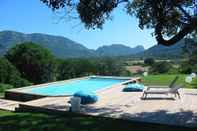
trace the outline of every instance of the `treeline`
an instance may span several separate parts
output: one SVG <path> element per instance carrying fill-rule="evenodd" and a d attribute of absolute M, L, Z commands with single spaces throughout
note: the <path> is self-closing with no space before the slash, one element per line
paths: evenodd
<path fill-rule="evenodd" d="M 34 84 L 38 84 L 55 81 L 59 80 L 63 80 L 72 78 L 85 76 L 90 75 L 113 75 L 117 76 L 122 75 L 130 75 L 122 66 L 122 62 L 112 58 L 108 58 L 86 59 L 68 59 L 64 60 L 62 59 L 58 59 L 48 50 L 36 44 L 30 42 L 26 42 L 18 45 L 8 50 L 4 57 L 0 58 L 0 83 L 13 85 L 11 86 L 16 87 L 20 87 L 29 85 Z"/>
<path fill-rule="evenodd" d="M 185 53 L 184 59 L 181 61 L 161 61 L 157 62 L 152 58 L 148 58 L 144 60 L 144 65 L 142 66 L 148 66 L 149 68 L 149 73 L 152 74 L 186 74 L 197 73 L 197 46 L 194 46 L 196 47 L 191 50 L 190 49 L 190 54 L 186 52 Z"/>

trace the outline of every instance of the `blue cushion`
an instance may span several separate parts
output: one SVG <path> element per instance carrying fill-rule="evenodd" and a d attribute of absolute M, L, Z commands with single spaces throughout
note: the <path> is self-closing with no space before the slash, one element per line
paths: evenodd
<path fill-rule="evenodd" d="M 132 83 L 134 84 L 128 84 L 127 87 L 126 87 L 122 90 L 125 92 L 130 92 L 143 91 L 144 87 L 144 85 L 136 83 Z"/>
<path fill-rule="evenodd" d="M 80 97 L 81 99 L 81 104 L 90 104 L 94 103 L 98 101 L 98 98 L 95 93 L 91 92 L 84 91 L 81 91 L 74 93 L 75 98 L 76 97 Z"/>

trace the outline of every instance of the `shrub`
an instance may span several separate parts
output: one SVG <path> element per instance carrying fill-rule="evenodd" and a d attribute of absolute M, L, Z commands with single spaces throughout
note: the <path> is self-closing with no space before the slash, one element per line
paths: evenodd
<path fill-rule="evenodd" d="M 122 67 L 124 66 L 123 65 L 120 61 L 110 58 L 106 58 L 98 60 L 97 60 L 95 64 L 96 64 L 96 73 L 100 75 L 113 76 L 117 76 L 121 75 L 121 73 L 126 69 Z"/>
<path fill-rule="evenodd" d="M 172 67 L 171 63 L 163 61 L 164 62 L 159 62 L 154 64 L 154 65 L 151 66 L 150 71 L 151 73 L 156 74 L 165 73 L 169 72 L 169 71 Z"/>
<path fill-rule="evenodd" d="M 11 85 L 15 87 L 18 87 L 30 85 L 30 83 L 26 80 L 22 78 L 21 79 L 21 75 L 18 71 L 8 60 L 4 58 L 0 58 L 0 83 L 10 84 Z"/>
<path fill-rule="evenodd" d="M 8 84 L 4 84 L 0 83 L 0 96 L 3 95 L 4 92 L 9 89 L 13 88 L 13 86 Z"/>
<path fill-rule="evenodd" d="M 147 65 L 151 66 L 152 65 L 156 62 L 155 61 L 153 58 L 147 58 L 144 60 L 144 64 Z"/>
<path fill-rule="evenodd" d="M 181 64 L 180 71 L 180 73 L 188 74 L 192 73 L 192 67 L 190 65 L 186 64 Z"/>
<path fill-rule="evenodd" d="M 33 84 L 31 83 L 27 80 L 20 77 L 16 77 L 15 79 L 11 79 L 9 83 L 11 84 L 16 88 L 20 87 L 29 86 Z"/>
<path fill-rule="evenodd" d="M 55 64 L 54 57 L 49 50 L 46 49 L 41 47 L 41 46 L 34 44 L 30 42 L 28 43 L 29 42 L 18 45 L 17 45 L 9 50 L 5 56 L 21 73 L 22 77 L 23 77 L 34 83 L 38 84 L 39 83 L 43 83 L 47 82 L 52 81 L 54 80 L 56 67 Z"/>
<path fill-rule="evenodd" d="M 92 74 L 95 74 L 96 72 L 96 64 L 94 64 L 91 60 L 83 59 L 70 59 L 66 60 L 57 60 L 58 62 L 57 74 L 57 78 L 58 80 L 62 80 L 76 77 L 84 76 Z"/>

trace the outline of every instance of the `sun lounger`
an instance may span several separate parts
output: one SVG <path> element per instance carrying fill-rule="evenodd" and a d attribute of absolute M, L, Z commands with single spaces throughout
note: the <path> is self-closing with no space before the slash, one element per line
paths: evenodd
<path fill-rule="evenodd" d="M 162 90 L 158 89 L 150 90 L 152 89 L 148 88 L 147 89 L 143 91 L 142 99 L 146 99 L 147 97 L 147 95 L 152 94 L 163 94 L 167 95 L 170 94 L 174 94 L 176 98 L 177 95 L 180 100 L 180 93 L 178 91 L 181 87 L 182 89 L 182 85 L 177 85 L 179 86 L 170 87 L 172 88 L 167 88 Z"/>

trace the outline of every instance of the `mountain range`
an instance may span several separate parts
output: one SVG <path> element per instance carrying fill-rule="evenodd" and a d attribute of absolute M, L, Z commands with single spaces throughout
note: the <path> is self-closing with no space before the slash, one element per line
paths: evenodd
<path fill-rule="evenodd" d="M 164 58 L 179 58 L 183 57 L 183 49 L 186 43 L 185 44 L 185 39 L 182 39 L 182 40 L 171 46 L 166 46 L 159 44 L 160 45 L 155 45 L 144 51 L 136 54 L 134 54 L 138 57 L 149 57 Z M 187 42 L 188 46 L 193 43 L 190 42 L 195 42 L 197 45 L 197 39 L 195 38 L 191 39 L 194 41 Z"/>
<path fill-rule="evenodd" d="M 20 44 L 24 42 L 32 42 L 50 50 L 53 54 L 59 58 L 77 58 L 84 57 L 82 58 L 93 57 L 106 57 L 123 56 L 144 57 L 164 57 L 168 56 L 175 57 L 181 57 L 182 51 L 182 49 L 184 45 L 184 39 L 172 46 L 168 47 L 161 45 L 155 45 L 150 48 L 145 50 L 143 46 L 140 45 L 133 48 L 120 44 L 105 45 L 100 47 L 95 50 L 91 49 L 89 49 L 81 44 L 67 38 L 66 37 L 43 34 L 38 33 L 26 34 L 20 32 L 10 31 L 1 31 L 0 34 L 0 55 L 1 55 L 5 54 L 7 50 L 18 44 Z"/>
<path fill-rule="evenodd" d="M 1 31 L 0 34 L 0 53 L 1 55 L 5 54 L 7 50 L 18 44 L 20 44 L 24 42 L 32 42 L 50 50 L 53 54 L 59 58 L 71 58 L 86 57 L 90 57 L 109 56 L 126 56 L 138 53 L 144 51 L 144 47 L 142 46 L 138 46 L 134 48 L 119 44 L 113 44 L 109 46 L 102 46 L 95 50 L 86 48 L 85 46 L 69 39 L 64 37 L 37 33 L 28 34 L 20 33 L 22 32 L 8 31 Z"/>

